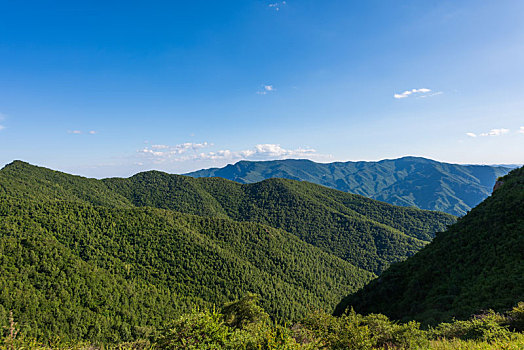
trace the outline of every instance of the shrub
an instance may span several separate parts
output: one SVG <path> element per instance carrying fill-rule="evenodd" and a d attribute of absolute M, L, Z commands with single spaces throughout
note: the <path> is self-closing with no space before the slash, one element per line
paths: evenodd
<path fill-rule="evenodd" d="M 262 307 L 259 306 L 260 296 L 252 293 L 249 293 L 239 300 L 227 304 L 222 308 L 222 312 L 225 323 L 227 326 L 235 328 L 243 328 L 247 325 L 252 323 L 267 322 L 269 321 L 269 316 Z"/>
<path fill-rule="evenodd" d="M 316 311 L 309 314 L 303 321 L 303 326 L 311 331 L 314 336 L 318 339 L 321 346 L 331 349 L 354 349 L 363 350 L 372 349 L 374 344 L 373 338 L 368 326 L 361 324 L 362 316 L 358 315 L 352 310 L 349 314 L 338 317 L 331 316 L 321 311 Z"/>
<path fill-rule="evenodd" d="M 200 312 L 196 311 L 182 316 L 165 329 L 156 340 L 156 345 L 162 349 L 200 349 L 204 350 L 211 349 L 233 349 L 230 346 L 232 335 L 231 331 L 224 323 L 222 315 L 214 310 L 212 311 L 205 310 Z"/>
<path fill-rule="evenodd" d="M 362 323 L 368 326 L 373 336 L 374 342 L 374 346 L 384 348 L 399 348 L 406 349 L 419 348 L 427 344 L 426 333 L 420 329 L 420 324 L 413 321 L 403 324 L 399 324 L 388 319 L 385 315 L 379 314 L 371 314 L 362 318 Z"/>
<path fill-rule="evenodd" d="M 510 311 L 507 313 L 507 317 L 508 323 L 511 329 L 516 330 L 514 331 L 524 332 L 524 302 L 519 302 L 516 307 L 515 307 Z"/>
<path fill-rule="evenodd" d="M 504 324 L 506 320 L 504 317 L 490 310 L 488 313 L 474 316 L 472 319 L 465 321 L 455 321 L 451 323 L 440 323 L 431 333 L 434 338 L 459 338 L 465 340 L 476 340 L 491 341 L 509 339 L 510 333 L 508 329 Z"/>

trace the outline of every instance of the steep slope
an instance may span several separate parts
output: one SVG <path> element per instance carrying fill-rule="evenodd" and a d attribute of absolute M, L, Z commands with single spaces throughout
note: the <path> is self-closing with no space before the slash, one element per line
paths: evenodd
<path fill-rule="evenodd" d="M 304 242 L 284 231 L 253 223 L 238 223 L 228 219 L 206 218 L 151 208 L 117 209 L 63 201 L 44 202 L 2 197 L 0 201 L 0 284 L 3 288 L 0 300 L 0 316 L 11 310 L 34 329 L 29 331 L 32 335 L 62 334 L 75 338 L 91 337 L 93 332 L 106 340 L 124 340 L 133 338 L 134 327 L 161 326 L 180 310 L 187 311 L 190 306 L 213 303 L 219 305 L 251 292 L 260 294 L 268 311 L 275 319 L 292 321 L 302 317 L 309 307 L 328 310 L 336 305 L 340 297 L 363 286 L 373 275 Z"/>
<path fill-rule="evenodd" d="M 154 171 L 138 174 L 128 179 L 107 179 L 102 181 L 112 190 L 133 202 L 136 206 L 147 205 L 193 214 L 221 217 L 225 216 L 237 221 L 251 221 L 286 230 L 304 240 L 357 266 L 378 274 L 393 262 L 400 261 L 412 255 L 432 239 L 435 232 L 444 230 L 447 225 L 454 222 L 454 218 L 446 214 L 398 207 L 359 196 L 345 193 L 309 183 L 280 179 L 272 179 L 253 184 L 244 185 L 218 178 L 193 179 L 189 177 L 168 174 Z"/>
<path fill-rule="evenodd" d="M 88 203 L 110 207 L 125 207 L 129 208 L 133 206 L 128 199 L 108 189 L 103 183 L 98 180 L 67 174 L 42 167 L 35 166 L 21 161 L 14 161 L 0 170 L 0 194 L 22 199 L 57 200 Z"/>
<path fill-rule="evenodd" d="M 195 306 L 205 304 L 199 299 L 176 294 L 166 287 L 156 286 L 139 278 L 130 278 L 124 274 L 113 273 L 90 262 L 82 259 L 70 249 L 58 241 L 52 232 L 58 229 L 64 234 L 72 233 L 58 226 L 42 225 L 37 219 L 57 214 L 53 208 L 36 207 L 35 203 L 26 203 L 0 196 L 0 327 L 9 329 L 8 314 L 12 313 L 21 330 L 21 336 L 27 336 L 48 339 L 59 337 L 64 340 L 88 339 L 93 342 L 128 340 L 146 336 L 150 328 L 162 325 L 165 319 L 175 317 Z M 86 251 L 92 246 L 80 243 Z"/>
<path fill-rule="evenodd" d="M 187 176 L 172 175 L 156 171 L 141 173 L 126 179 L 117 178 L 101 180 L 89 179 L 58 172 L 17 161 L 0 170 L 0 192 L 21 198 L 29 198 L 37 200 L 70 201 L 113 207 L 127 208 L 147 206 L 173 210 L 183 213 L 259 223 L 285 230 L 314 245 L 349 262 L 353 265 L 378 274 L 393 262 L 402 260 L 412 255 L 432 239 L 435 232 L 442 231 L 456 219 L 446 214 L 399 207 L 304 182 L 279 179 L 273 179 L 254 184 L 244 185 L 218 178 L 195 179 Z"/>
<path fill-rule="evenodd" d="M 338 162 L 325 164 L 304 160 L 250 161 L 243 161 L 221 168 L 206 169 L 186 174 L 195 177 L 220 177 L 243 183 L 254 183 L 270 178 L 284 178 L 311 182 L 343 191 L 362 195 L 371 198 L 402 206 L 414 206 L 422 209 L 443 211 L 458 216 L 465 214 L 489 195 L 496 179 L 508 173 L 510 168 L 499 166 L 462 165 L 443 163 L 419 157 L 406 157 L 397 159 L 374 162 Z"/>
<path fill-rule="evenodd" d="M 494 191 L 492 195 L 446 231 L 438 234 L 432 242 L 414 256 L 403 262 L 393 265 L 378 278 L 357 293 L 346 298 L 338 305 L 336 313 L 340 313 L 350 307 L 354 307 L 357 312 L 372 313 L 380 312 L 397 319 L 415 319 L 429 323 L 447 320 L 453 317 L 464 318 L 480 310 L 491 308 L 497 310 L 509 309 L 524 297 L 524 168 L 514 170 L 502 179 L 503 185 Z"/>

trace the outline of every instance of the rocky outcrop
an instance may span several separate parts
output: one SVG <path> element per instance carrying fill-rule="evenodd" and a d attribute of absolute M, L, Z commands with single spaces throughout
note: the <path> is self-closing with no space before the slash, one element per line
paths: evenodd
<path fill-rule="evenodd" d="M 504 181 L 501 181 L 497 180 L 493 188 L 493 192 L 500 188 L 504 183 Z"/>

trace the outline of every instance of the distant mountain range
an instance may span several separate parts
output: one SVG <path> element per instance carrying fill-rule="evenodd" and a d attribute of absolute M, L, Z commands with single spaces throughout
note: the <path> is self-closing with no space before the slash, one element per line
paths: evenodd
<path fill-rule="evenodd" d="M 194 177 L 220 177 L 241 183 L 252 183 L 271 178 L 283 178 L 311 182 L 343 191 L 362 195 L 374 199 L 401 206 L 413 206 L 421 209 L 441 211 L 458 216 L 463 215 L 489 196 L 498 177 L 506 175 L 513 166 L 464 165 L 444 163 L 420 157 L 404 157 L 398 159 L 384 160 L 376 162 L 348 162 L 318 163 L 308 160 L 241 161 L 235 164 L 219 168 L 205 169 L 185 174 Z"/>
<path fill-rule="evenodd" d="M 425 323 L 434 324 L 441 321 L 448 321 L 455 317 L 461 319 L 469 317 L 471 314 L 490 309 L 501 311 L 512 307 L 524 298 L 524 168 L 519 168 L 502 178 L 500 184 L 493 194 L 446 231 L 438 234 L 434 240 L 414 256 L 403 262 L 393 265 L 379 277 L 357 293 L 346 298 L 338 305 L 336 313 L 339 314 L 353 307 L 358 313 L 382 313 L 396 319 L 405 320 L 417 320 Z"/>

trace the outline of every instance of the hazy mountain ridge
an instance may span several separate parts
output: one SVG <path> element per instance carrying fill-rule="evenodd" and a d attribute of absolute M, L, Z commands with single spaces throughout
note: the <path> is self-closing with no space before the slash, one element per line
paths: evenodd
<path fill-rule="evenodd" d="M 501 179 L 503 184 L 489 197 L 445 232 L 441 233 L 428 245 L 414 256 L 403 262 L 393 265 L 377 279 L 355 294 L 347 297 L 337 308 L 338 314 L 352 305 L 357 312 L 369 313 L 380 312 L 397 319 L 416 319 L 424 322 L 433 323 L 453 318 L 466 318 L 472 313 L 484 309 L 502 310 L 512 307 L 524 296 L 524 167 L 513 171 Z"/>
<path fill-rule="evenodd" d="M 200 170 L 185 175 L 196 177 L 221 177 L 242 183 L 252 183 L 275 177 L 311 182 L 346 192 L 350 192 L 396 205 L 417 207 L 422 209 L 443 211 L 458 216 L 465 214 L 489 195 L 496 179 L 512 170 L 502 166 L 470 165 L 449 164 L 418 157 L 405 157 L 397 159 L 385 160 L 374 162 L 350 162 L 318 163 L 308 160 L 242 161 L 225 167 Z"/>

